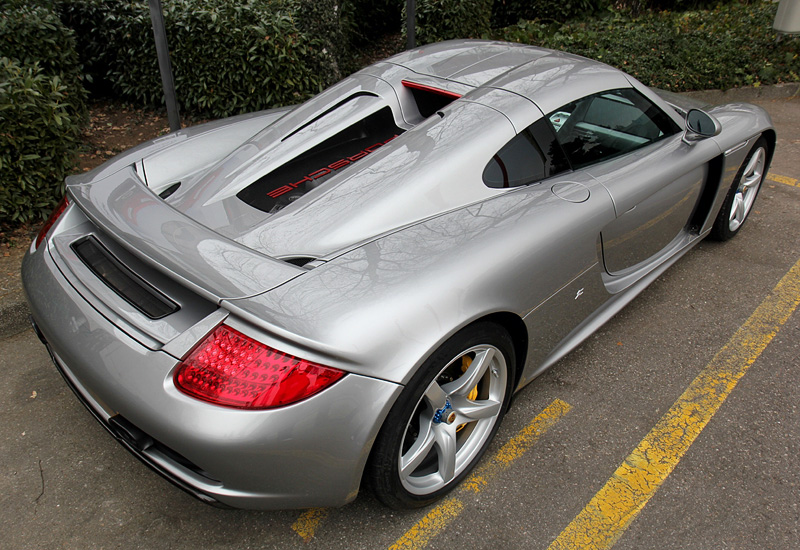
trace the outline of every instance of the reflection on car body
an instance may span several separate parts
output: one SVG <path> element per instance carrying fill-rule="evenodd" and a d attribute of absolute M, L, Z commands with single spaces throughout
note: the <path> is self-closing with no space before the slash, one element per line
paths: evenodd
<path fill-rule="evenodd" d="M 252 509 L 343 505 L 368 484 L 381 501 L 392 507 L 418 507 L 439 499 L 462 480 L 480 459 L 500 425 L 513 394 L 578 345 L 702 238 L 729 239 L 740 230 L 754 203 L 774 149 L 776 134 L 764 110 L 746 105 L 709 107 L 649 88 L 612 67 L 566 53 L 500 42 L 452 41 L 411 50 L 361 70 L 300 106 L 245 115 L 182 130 L 127 151 L 93 171 L 67 179 L 67 201 L 50 219 L 26 255 L 22 273 L 37 330 L 69 385 L 97 418 L 128 450 L 169 480 L 204 501 Z"/>

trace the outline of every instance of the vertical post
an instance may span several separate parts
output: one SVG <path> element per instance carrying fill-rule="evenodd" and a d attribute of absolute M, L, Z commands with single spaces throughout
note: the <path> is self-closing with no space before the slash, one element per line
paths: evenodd
<path fill-rule="evenodd" d="M 416 0 L 407 0 L 406 12 L 407 16 L 407 23 L 406 27 L 407 31 L 407 50 L 416 47 L 415 25 L 416 17 L 415 18 L 416 6 Z"/>
<path fill-rule="evenodd" d="M 159 66 L 170 128 L 171 131 L 178 131 L 181 127 L 179 109 L 176 97 L 174 82 L 170 60 L 162 9 L 161 0 L 149 0 L 149 5 Z"/>

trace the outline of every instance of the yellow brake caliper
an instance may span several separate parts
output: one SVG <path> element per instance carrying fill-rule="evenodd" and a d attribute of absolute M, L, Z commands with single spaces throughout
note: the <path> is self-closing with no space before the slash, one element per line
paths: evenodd
<path fill-rule="evenodd" d="M 462 356 L 462 364 L 461 369 L 463 374 L 467 371 L 473 360 L 470 356 Z M 478 396 L 478 389 L 477 385 L 472 389 L 468 395 L 468 400 L 474 401 Z M 467 423 L 458 426 L 456 431 L 460 431 Z"/>

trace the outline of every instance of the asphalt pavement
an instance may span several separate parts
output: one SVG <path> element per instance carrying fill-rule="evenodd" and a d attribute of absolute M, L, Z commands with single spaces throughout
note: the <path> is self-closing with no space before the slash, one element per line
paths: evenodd
<path fill-rule="evenodd" d="M 778 130 L 778 144 L 771 170 L 746 226 L 728 243 L 703 242 L 670 269 L 608 324 L 518 395 L 476 477 L 438 506 L 410 512 L 387 511 L 366 492 L 344 508 L 270 512 L 215 509 L 194 500 L 158 477 L 117 445 L 87 412 L 63 382 L 36 336 L 18 319 L 10 322 L 9 310 L 26 319 L 18 290 L 0 294 L 0 441 L 0 549 L 199 548 L 301 548 L 368 549 L 385 548 L 544 549 L 548 548 L 769 549 L 800 548 L 800 391 L 797 382 L 800 365 L 800 313 L 796 311 L 800 276 L 800 101 L 796 86 L 703 95 L 710 102 L 750 100 L 768 109 Z"/>

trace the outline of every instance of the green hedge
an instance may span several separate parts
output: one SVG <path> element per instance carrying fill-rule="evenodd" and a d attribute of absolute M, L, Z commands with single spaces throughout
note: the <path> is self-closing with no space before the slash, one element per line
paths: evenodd
<path fill-rule="evenodd" d="M 183 111 L 202 116 L 219 117 L 301 102 L 340 78 L 344 54 L 338 6 L 335 0 L 246 0 L 234 2 L 227 0 L 164 0 L 163 9 L 178 99 Z M 64 0 L 60 3 L 64 20 L 87 37 L 82 52 L 88 69 L 116 95 L 142 105 L 163 106 L 162 85 L 158 68 L 148 3 L 142 0 Z"/>
<path fill-rule="evenodd" d="M 0 14 L 0 55 L 17 60 L 24 65 L 38 63 L 40 68 L 47 74 L 58 74 L 65 85 L 73 89 L 80 95 L 82 91 L 82 73 L 75 47 L 75 40 L 72 31 L 65 27 L 55 11 L 42 6 L 21 4 L 4 10 Z"/>
<path fill-rule="evenodd" d="M 86 121 L 86 95 L 73 32 L 63 24 L 51 5 L 30 5 L 24 2 L 6 2 L 0 14 L 0 132 L 0 223 L 31 221 L 45 216 L 63 192 L 63 179 L 73 168 L 82 129 Z"/>
<path fill-rule="evenodd" d="M 521 20 L 529 20 L 536 19 L 543 21 L 563 23 L 569 20 L 581 20 L 612 8 L 638 14 L 649 11 L 682 11 L 713 8 L 718 5 L 731 3 L 735 0 L 535 0 L 494 0 L 492 8 L 492 26 L 497 28 L 517 23 Z"/>
<path fill-rule="evenodd" d="M 560 25 L 534 21 L 523 22 L 495 32 L 496 38 L 564 50 L 604 62 L 628 72 L 647 85 L 675 91 L 717 89 L 800 80 L 800 37 L 786 37 L 779 41 L 772 27 L 777 5 L 771 2 L 757 2 L 749 5 L 733 4 L 712 9 L 676 13 L 670 12 L 650 12 L 634 18 L 628 12 L 613 12 L 610 16 Z"/>
<path fill-rule="evenodd" d="M 99 91 L 103 95 L 111 89 L 107 74 L 111 61 L 118 55 L 117 44 L 119 25 L 115 22 L 116 18 L 122 16 L 122 10 L 118 9 L 123 4 L 118 0 L 64 0 L 57 2 L 56 7 L 63 23 L 81 38 L 76 44 L 79 60 L 87 77 L 85 85 L 92 93 Z"/>
<path fill-rule="evenodd" d="M 490 32 L 492 9 L 492 0 L 416 0 L 416 42 L 420 45 L 457 38 L 480 38 L 486 36 Z M 403 27 L 405 32 L 405 7 L 403 7 Z"/>
<path fill-rule="evenodd" d="M 343 19 L 345 15 L 342 10 L 341 0 L 283 0 L 289 9 L 295 23 L 305 39 L 312 38 L 318 41 L 322 48 L 316 48 L 316 55 L 306 56 L 304 61 L 315 74 L 323 74 L 325 83 L 332 84 L 358 68 L 352 66 L 352 57 L 349 46 L 349 42 Z"/>
<path fill-rule="evenodd" d="M 527 0 L 494 0 L 492 11 L 492 26 L 501 27 L 516 23 L 522 20 L 536 19 L 563 22 L 572 18 L 582 19 L 608 7 L 610 0 L 539 0 L 535 1 Z M 637 2 L 640 0 L 626 0 L 630 2 Z"/>
<path fill-rule="evenodd" d="M 348 39 L 352 47 L 357 47 L 384 36 L 389 33 L 400 32 L 403 20 L 402 14 L 407 0 L 341 0 L 342 24 Z"/>
<path fill-rule="evenodd" d="M 63 178 L 73 168 L 74 155 L 79 145 L 83 119 L 75 110 L 68 95 L 69 87 L 56 75 L 48 75 L 36 63 L 24 66 L 6 57 L 0 57 L 0 117 L 4 120 L 0 134 L 0 223 L 32 221 L 43 218 L 63 194 Z"/>
<path fill-rule="evenodd" d="M 633 12 L 638 15 L 646 11 L 686 11 L 702 9 L 712 9 L 719 5 L 733 3 L 749 3 L 758 2 L 762 0 L 742 0 L 738 2 L 735 0 L 616 0 L 613 4 L 615 8 Z"/>

